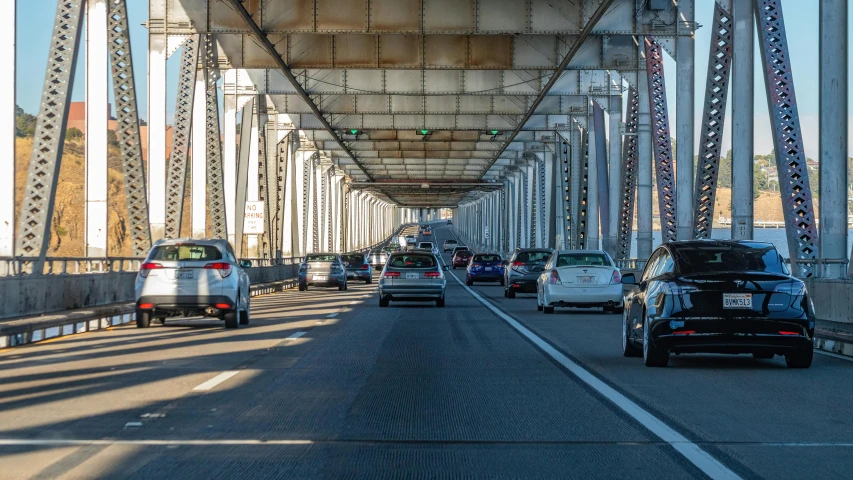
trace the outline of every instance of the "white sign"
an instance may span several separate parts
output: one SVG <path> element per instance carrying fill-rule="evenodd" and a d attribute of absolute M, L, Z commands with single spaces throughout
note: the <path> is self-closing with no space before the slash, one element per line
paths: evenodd
<path fill-rule="evenodd" d="M 488 225 L 485 226 L 484 238 L 487 240 L 489 239 L 490 235 L 490 230 Z"/>
<path fill-rule="evenodd" d="M 265 218 L 264 201 L 247 201 L 245 206 L 244 223 L 244 234 L 264 234 Z"/>

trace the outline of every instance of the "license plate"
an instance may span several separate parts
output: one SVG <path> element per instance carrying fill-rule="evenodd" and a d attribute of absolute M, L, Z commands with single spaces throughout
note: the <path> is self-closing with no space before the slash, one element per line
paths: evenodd
<path fill-rule="evenodd" d="M 752 309 L 752 294 L 727 294 L 723 293 L 723 309 Z"/>
<path fill-rule="evenodd" d="M 317 281 L 324 281 L 328 280 L 328 277 L 326 276 L 322 276 L 314 275 L 312 278 L 312 280 Z"/>
<path fill-rule="evenodd" d="M 180 269 L 176 271 L 175 278 L 179 280 L 189 280 L 194 279 L 194 271 L 191 269 Z"/>
<path fill-rule="evenodd" d="M 485 271 L 492 271 L 492 267 L 485 267 Z"/>
<path fill-rule="evenodd" d="M 419 273 L 406 273 L 406 279 L 419 279 L 420 277 Z"/>
<path fill-rule="evenodd" d="M 592 276 L 579 276 L 578 278 L 577 276 L 578 282 L 578 283 L 583 284 L 595 284 L 596 282 L 596 277 Z"/>

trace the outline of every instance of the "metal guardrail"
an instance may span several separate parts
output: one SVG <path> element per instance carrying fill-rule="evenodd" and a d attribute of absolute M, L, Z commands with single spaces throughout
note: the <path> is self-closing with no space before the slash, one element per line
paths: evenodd
<path fill-rule="evenodd" d="M 39 274 L 54 275 L 117 272 L 137 272 L 144 258 L 134 257 L 106 257 L 98 258 L 76 257 L 46 257 L 42 272 L 33 272 L 32 269 L 37 259 L 33 257 L 0 257 L 0 276 L 13 276 Z"/>
<path fill-rule="evenodd" d="M 640 271 L 644 269 L 647 262 L 647 260 L 643 260 L 635 258 L 630 259 L 614 259 L 616 266 L 621 269 L 633 270 Z"/>

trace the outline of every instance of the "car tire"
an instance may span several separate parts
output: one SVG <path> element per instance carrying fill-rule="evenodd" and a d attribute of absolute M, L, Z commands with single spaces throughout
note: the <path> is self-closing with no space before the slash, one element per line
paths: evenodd
<path fill-rule="evenodd" d="M 555 309 L 555 307 L 553 306 L 543 305 L 542 310 L 544 314 L 553 314 Z"/>
<path fill-rule="evenodd" d="M 389 305 L 389 301 L 387 297 L 380 296 L 379 301 L 379 306 L 383 308 L 388 307 Z"/>
<path fill-rule="evenodd" d="M 650 339 L 651 337 L 648 319 L 644 311 L 644 327 L 643 334 L 644 338 L 643 345 L 643 353 L 644 365 L 648 367 L 664 367 L 668 364 L 669 356 L 669 352 L 654 345 Z"/>
<path fill-rule="evenodd" d="M 137 309 L 136 312 L 136 322 L 137 328 L 147 328 L 150 326 L 151 318 L 151 312 L 149 312 Z"/>
<path fill-rule="evenodd" d="M 511 299 L 516 298 L 516 291 L 511 288 L 507 288 L 506 291 L 506 296 Z"/>
<path fill-rule="evenodd" d="M 224 318 L 225 324 L 226 329 L 237 329 L 239 326 L 238 311 L 234 310 L 235 311 L 230 311 L 224 314 Z"/>
<path fill-rule="evenodd" d="M 625 311 L 624 307 L 614 307 L 609 310 L 613 313 L 617 314 L 621 314 Z"/>
<path fill-rule="evenodd" d="M 507 289 L 504 289 L 503 291 L 503 295 L 505 298 L 509 296 L 508 295 Z"/>
<path fill-rule="evenodd" d="M 158 321 L 159 321 L 161 325 L 165 325 L 165 324 L 167 317 L 163 316 L 159 317 L 158 316 Z"/>
<path fill-rule="evenodd" d="M 365 280 L 365 284 L 372 284 L 372 278 L 372 277 Z"/>
<path fill-rule="evenodd" d="M 502 278 L 500 281 L 500 285 L 503 286 L 505 286 L 505 282 Z"/>
<path fill-rule="evenodd" d="M 239 311 L 238 316 L 240 325 L 248 325 L 250 321 L 249 311 L 247 310 L 242 310 L 244 311 Z"/>
<path fill-rule="evenodd" d="M 543 311 L 543 306 L 541 304 L 537 304 L 537 311 Z"/>
<path fill-rule="evenodd" d="M 344 284 L 340 283 L 339 283 L 338 287 L 339 291 L 344 291 L 345 289 L 345 288 Z"/>
<path fill-rule="evenodd" d="M 790 368 L 809 368 L 812 363 L 814 347 L 811 343 L 807 346 L 799 348 L 792 352 L 785 355 L 786 365 Z"/>
<path fill-rule="evenodd" d="M 466 282 L 467 286 L 469 286 L 469 287 L 474 285 L 474 283 L 472 279 L 467 279 Z"/>
<path fill-rule="evenodd" d="M 301 291 L 306 291 L 307 289 L 307 285 L 306 283 L 302 283 L 300 282 L 298 286 L 298 290 Z"/>
<path fill-rule="evenodd" d="M 629 324 L 629 319 L 627 314 L 623 312 L 622 331 L 622 344 L 623 356 L 628 357 L 640 357 L 644 354 L 642 350 L 631 343 L 630 338 L 630 333 L 631 327 Z"/>
<path fill-rule="evenodd" d="M 444 308 L 445 306 L 445 300 L 443 297 L 436 300 L 436 307 L 440 308 Z"/>

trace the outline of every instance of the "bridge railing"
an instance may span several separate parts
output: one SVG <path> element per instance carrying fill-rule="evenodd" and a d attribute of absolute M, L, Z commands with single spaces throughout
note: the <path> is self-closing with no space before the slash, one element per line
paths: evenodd
<path fill-rule="evenodd" d="M 37 258 L 21 256 L 17 257 L 0 257 L 0 276 L 30 275 L 39 273 L 48 275 L 63 274 L 75 274 L 138 271 L 144 258 L 138 257 L 104 257 L 100 258 L 80 257 L 46 257 L 42 272 L 33 272 L 33 267 L 36 262 Z"/>

